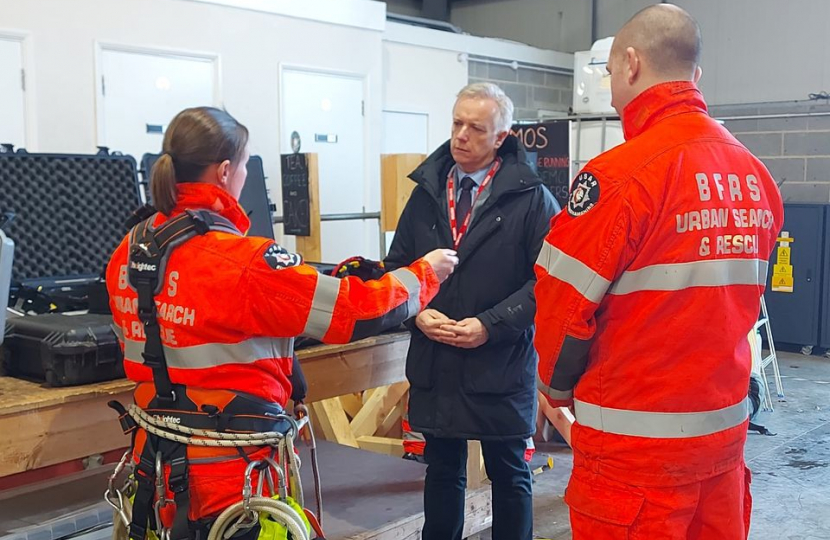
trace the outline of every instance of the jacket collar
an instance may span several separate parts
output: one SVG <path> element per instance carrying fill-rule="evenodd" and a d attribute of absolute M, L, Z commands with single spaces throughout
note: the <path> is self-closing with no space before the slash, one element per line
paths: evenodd
<path fill-rule="evenodd" d="M 502 158 L 502 165 L 493 181 L 488 202 L 497 200 L 502 194 L 514 191 L 521 191 L 540 184 L 540 180 L 527 163 L 527 156 L 524 148 L 513 135 L 508 135 L 498 152 L 498 156 Z M 450 141 L 447 141 L 435 151 L 414 171 L 408 177 L 420 185 L 438 201 L 442 200 L 448 174 L 450 170 L 455 163 L 450 152 Z"/>
<path fill-rule="evenodd" d="M 687 81 L 674 81 L 655 85 L 644 91 L 631 101 L 624 109 L 622 120 L 625 139 L 630 140 L 662 120 L 678 114 L 693 112 L 707 113 L 707 107 L 701 92 L 693 82 Z"/>
<path fill-rule="evenodd" d="M 181 183 L 177 184 L 178 193 L 176 206 L 168 218 L 184 213 L 188 209 L 203 209 L 212 211 L 229 220 L 241 233 L 246 234 L 250 227 L 250 220 L 241 206 L 228 192 L 218 186 L 199 182 L 193 183 Z"/>

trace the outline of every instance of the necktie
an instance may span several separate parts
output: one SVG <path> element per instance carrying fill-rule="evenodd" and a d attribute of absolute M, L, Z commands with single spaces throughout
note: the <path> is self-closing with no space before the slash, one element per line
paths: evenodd
<path fill-rule="evenodd" d="M 471 210 L 472 204 L 472 189 L 475 185 L 475 183 L 468 175 L 461 180 L 461 191 L 457 205 L 456 220 L 459 228 L 462 226 Z"/>

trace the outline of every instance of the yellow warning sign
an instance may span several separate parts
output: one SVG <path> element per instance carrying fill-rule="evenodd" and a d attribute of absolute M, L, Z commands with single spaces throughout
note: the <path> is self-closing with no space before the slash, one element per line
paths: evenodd
<path fill-rule="evenodd" d="M 778 247 L 777 252 L 777 265 L 785 265 L 789 266 L 791 263 L 791 248 L 787 247 Z"/>
<path fill-rule="evenodd" d="M 773 275 L 777 276 L 778 275 L 786 275 L 793 276 L 793 267 L 790 265 L 775 264 L 773 268 Z"/>
<path fill-rule="evenodd" d="M 776 292 L 784 292 L 793 293 L 793 275 L 778 274 L 774 274 L 772 280 L 772 290 Z"/>

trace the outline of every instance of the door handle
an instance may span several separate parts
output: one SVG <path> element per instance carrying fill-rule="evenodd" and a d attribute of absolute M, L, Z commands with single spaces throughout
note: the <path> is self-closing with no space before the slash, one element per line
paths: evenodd
<path fill-rule="evenodd" d="M 809 268 L 806 273 L 806 280 L 809 284 L 812 280 L 811 270 Z"/>

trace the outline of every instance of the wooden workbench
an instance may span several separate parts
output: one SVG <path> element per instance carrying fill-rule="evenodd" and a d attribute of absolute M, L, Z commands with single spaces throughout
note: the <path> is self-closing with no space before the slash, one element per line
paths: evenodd
<path fill-rule="evenodd" d="M 114 411 L 106 406 L 107 402 L 114 399 L 126 404 L 132 401 L 131 394 L 134 384 L 127 379 L 65 388 L 49 388 L 40 383 L 0 376 L 0 477 L 57 464 L 126 447 L 130 442 L 122 433 Z M 405 380 L 405 357 L 410 335 L 406 332 L 381 335 L 345 345 L 309 347 L 298 352 L 309 386 L 308 401 L 310 402 L 399 382 Z"/>
<path fill-rule="evenodd" d="M 10 475 L 125 448 L 130 441 L 122 433 L 114 412 L 105 405 L 114 398 L 126 404 L 131 401 L 133 383 L 123 380 L 66 388 L 48 388 L 38 383 L 0 376 L 0 478 Z M 422 505 L 424 465 L 324 442 L 320 449 L 327 533 L 330 538 L 341 540 L 401 540 L 419 537 L 423 522 Z M 307 402 L 322 403 L 344 395 L 384 386 L 405 384 L 405 361 L 410 335 L 404 332 L 386 334 L 346 345 L 308 347 L 297 352 L 309 386 Z M 492 513 L 489 487 L 479 488 L 471 477 L 466 502 L 465 537 L 490 527 Z M 307 495 L 312 498 L 312 483 L 309 477 L 305 482 Z M 304 477 L 310 473 L 310 467 L 304 467 Z"/>

